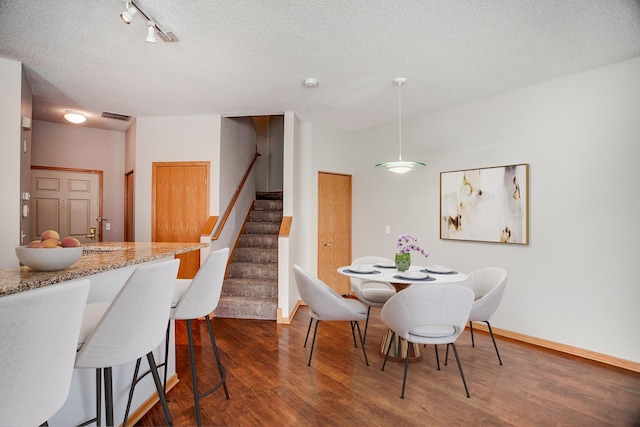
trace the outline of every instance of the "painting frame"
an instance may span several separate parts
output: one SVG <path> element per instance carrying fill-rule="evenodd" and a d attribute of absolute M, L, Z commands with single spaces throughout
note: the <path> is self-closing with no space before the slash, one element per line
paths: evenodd
<path fill-rule="evenodd" d="M 450 240 L 525 245 L 529 245 L 529 163 L 522 163 L 504 166 L 496 166 L 440 172 L 440 240 Z"/>

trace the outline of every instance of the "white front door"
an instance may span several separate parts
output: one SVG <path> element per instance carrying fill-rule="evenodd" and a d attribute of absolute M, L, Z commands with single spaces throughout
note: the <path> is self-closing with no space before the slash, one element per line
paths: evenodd
<path fill-rule="evenodd" d="M 69 170 L 45 169 L 31 169 L 31 240 L 38 240 L 43 231 L 51 229 L 58 231 L 61 238 L 68 236 L 76 237 L 83 244 L 101 241 L 101 220 L 99 213 L 101 173 L 67 171 Z"/>

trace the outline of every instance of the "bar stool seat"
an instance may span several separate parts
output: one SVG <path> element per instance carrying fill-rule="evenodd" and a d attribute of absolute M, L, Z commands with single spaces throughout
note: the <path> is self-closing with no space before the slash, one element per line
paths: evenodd
<path fill-rule="evenodd" d="M 68 396 L 72 377 L 78 337 L 91 282 L 86 280 L 47 286 L 1 297 L 0 298 L 0 426 L 41 425 L 62 407 Z"/>
<path fill-rule="evenodd" d="M 111 303 L 96 303 L 87 305 L 81 331 L 75 363 L 76 368 L 96 368 L 96 418 L 81 424 L 85 425 L 96 421 L 100 425 L 101 417 L 101 376 L 104 377 L 106 423 L 109 427 L 114 425 L 114 414 L 112 380 L 112 367 L 130 362 L 146 355 L 154 375 L 154 380 L 164 412 L 167 425 L 172 425 L 162 385 L 155 369 L 155 361 L 152 351 L 161 343 L 164 336 L 164 328 L 169 319 L 173 291 L 180 259 L 173 259 L 137 267 Z"/>

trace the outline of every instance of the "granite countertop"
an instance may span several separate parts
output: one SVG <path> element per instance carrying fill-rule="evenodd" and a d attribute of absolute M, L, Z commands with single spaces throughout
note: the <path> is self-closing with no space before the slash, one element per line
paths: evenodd
<path fill-rule="evenodd" d="M 0 270 L 0 297 L 7 295 L 62 282 L 81 278 L 87 276 L 179 254 L 208 247 L 208 243 L 139 242 L 110 242 L 108 243 L 100 243 L 83 246 L 84 250 L 83 254 L 77 262 L 63 270 L 46 272 L 35 271 L 25 266 Z"/>

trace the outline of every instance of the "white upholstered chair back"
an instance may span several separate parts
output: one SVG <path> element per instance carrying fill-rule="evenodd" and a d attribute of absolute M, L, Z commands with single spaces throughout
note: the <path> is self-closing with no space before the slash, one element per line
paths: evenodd
<path fill-rule="evenodd" d="M 366 304 L 376 306 L 381 306 L 395 293 L 395 289 L 390 283 L 369 281 L 364 279 L 349 277 L 351 288 L 356 297 Z M 379 263 L 392 264 L 395 262 L 384 257 L 372 256 L 356 258 L 351 265 L 353 266 L 363 264 L 375 264 Z"/>
<path fill-rule="evenodd" d="M 171 317 L 175 319 L 195 319 L 210 314 L 217 307 L 220 297 L 229 254 L 229 248 L 224 248 L 210 253 L 192 280 L 182 279 L 178 279 L 178 287 L 182 284 L 187 286 L 180 297 L 177 305 L 172 311 Z"/>
<path fill-rule="evenodd" d="M 461 284 L 470 288 L 474 291 L 475 299 L 468 321 L 489 321 L 492 314 L 496 311 L 499 306 L 505 290 L 508 278 L 507 272 L 503 269 L 495 267 L 486 267 L 474 271 L 469 274 L 467 280 Z"/>
<path fill-rule="evenodd" d="M 350 320 L 354 321 L 366 319 L 366 310 L 356 308 L 334 290 L 317 278 L 312 276 L 297 265 L 293 266 L 295 279 L 298 291 L 301 298 L 309 307 L 312 312 L 310 315 L 321 320 Z M 351 302 L 356 302 L 361 305 L 358 301 L 351 300 Z"/>
<path fill-rule="evenodd" d="M 79 333 L 90 285 L 89 279 L 74 282 L 52 285 L 6 296 L 0 297 L 0 426 L 40 425 L 59 410 L 67 398 L 71 382 Z"/>
<path fill-rule="evenodd" d="M 179 258 L 137 267 L 117 295 L 77 353 L 76 368 L 96 368 L 116 366 L 132 361 L 150 352 L 162 342 L 169 317 L 176 278 L 179 265 Z"/>
<path fill-rule="evenodd" d="M 382 321 L 392 330 L 401 337 L 411 342 L 430 344 L 442 344 L 454 342 L 464 330 L 473 302 L 473 292 L 467 287 L 456 285 L 414 285 L 398 293 L 388 300 L 381 310 Z"/>

